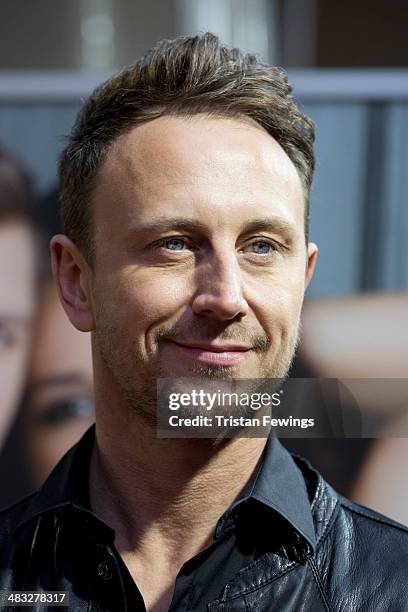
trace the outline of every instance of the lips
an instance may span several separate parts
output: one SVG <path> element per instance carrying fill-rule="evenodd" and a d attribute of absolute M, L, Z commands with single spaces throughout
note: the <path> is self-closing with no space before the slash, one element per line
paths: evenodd
<path fill-rule="evenodd" d="M 218 365 L 234 365 L 244 360 L 250 351 L 250 347 L 239 345 L 217 345 L 209 343 L 193 342 L 195 343 L 184 343 L 173 341 L 168 341 L 174 346 L 184 355 L 203 363 Z"/>
<path fill-rule="evenodd" d="M 173 341 L 176 345 L 186 348 L 194 348 L 218 353 L 227 352 L 249 351 L 251 347 L 248 347 L 240 345 L 217 345 L 210 343 L 185 343 Z"/>

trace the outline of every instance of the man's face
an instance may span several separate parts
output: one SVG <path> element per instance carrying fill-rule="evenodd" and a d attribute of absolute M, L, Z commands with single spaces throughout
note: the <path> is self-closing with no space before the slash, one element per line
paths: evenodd
<path fill-rule="evenodd" d="M 3 440 L 18 404 L 24 380 L 26 361 L 28 352 L 32 318 L 35 304 L 34 277 L 34 244 L 31 231 L 23 221 L 11 219 L 0 222 L 0 378 L 0 442 Z"/>
<path fill-rule="evenodd" d="M 95 233 L 95 255 L 92 283 L 95 320 L 94 348 L 106 373 L 132 403 L 140 402 L 140 389 L 152 384 L 156 377 L 178 378 L 194 376 L 232 378 L 282 377 L 287 373 L 297 342 L 300 312 L 306 283 L 314 264 L 313 245 L 307 251 L 304 234 L 304 196 L 297 171 L 280 146 L 257 125 L 239 120 L 196 116 L 191 119 L 164 117 L 138 127 L 118 139 L 101 169 L 92 202 Z"/>

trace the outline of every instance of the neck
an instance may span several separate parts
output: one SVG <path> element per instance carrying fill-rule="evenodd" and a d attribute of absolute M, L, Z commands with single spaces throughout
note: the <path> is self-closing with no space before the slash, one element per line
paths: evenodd
<path fill-rule="evenodd" d="M 115 529 L 117 546 L 120 552 L 146 553 L 152 542 L 160 543 L 161 553 L 166 549 L 177 553 L 182 558 L 190 558 L 209 543 L 219 517 L 240 494 L 256 469 L 266 443 L 266 439 L 244 438 L 225 441 L 215 445 L 212 439 L 157 439 L 155 431 L 139 417 L 121 418 L 111 407 L 109 414 L 114 415 L 114 419 L 97 420 L 96 433 L 96 443 L 91 463 L 90 480 L 90 492 L 91 504 L 97 514 Z"/>

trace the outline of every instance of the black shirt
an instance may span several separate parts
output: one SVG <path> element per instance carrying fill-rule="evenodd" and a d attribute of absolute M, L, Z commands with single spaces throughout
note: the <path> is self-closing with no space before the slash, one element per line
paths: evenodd
<path fill-rule="evenodd" d="M 256 564 L 259 558 L 284 546 L 296 556 L 309 556 L 316 543 L 309 496 L 303 476 L 293 459 L 275 437 L 270 437 L 259 469 L 240 497 L 219 519 L 210 546 L 185 563 L 177 576 L 170 611 L 205 611 L 208 604 L 234 591 L 234 585 L 241 575 Z M 39 492 L 32 498 L 16 531 L 24 529 L 29 523 L 36 522 L 38 546 L 32 546 L 31 567 L 38 566 L 42 557 L 52 555 L 59 584 L 65 585 L 70 594 L 70 608 L 78 611 L 93 609 L 98 610 L 145 611 L 142 595 L 114 546 L 115 532 L 93 513 L 90 507 L 88 480 L 90 458 L 95 438 L 93 426 L 75 447 L 61 460 Z M 30 576 L 28 571 L 26 584 L 20 588 L 30 588 Z M 48 529 L 52 531 L 53 538 L 43 538 Z M 52 545 L 52 550 L 47 550 L 48 540 Z"/>

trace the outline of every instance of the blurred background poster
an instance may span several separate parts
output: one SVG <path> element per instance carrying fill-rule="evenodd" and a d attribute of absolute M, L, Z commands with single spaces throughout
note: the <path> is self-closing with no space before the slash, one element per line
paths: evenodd
<path fill-rule="evenodd" d="M 75 0 L 2 0 L 0 7 L 0 285 L 0 472 L 2 477 L 1 506 L 9 504 L 38 487 L 61 456 L 93 422 L 92 377 L 89 336 L 74 331 L 61 311 L 52 282 L 46 246 L 51 235 L 59 230 L 56 160 L 83 100 L 105 78 L 136 59 L 160 39 L 212 30 L 226 43 L 260 55 L 265 61 L 286 68 L 298 102 L 317 124 L 317 168 L 312 194 L 311 239 L 319 245 L 318 266 L 305 303 L 302 343 L 291 374 L 300 377 L 381 379 L 408 378 L 408 48 L 406 41 L 408 6 L 404 0 L 384 1 L 268 0 Z M 387 403 L 374 397 L 359 398 L 360 408 L 378 420 L 382 427 L 378 439 L 286 440 L 287 447 L 307 457 L 339 491 L 408 524 L 408 485 L 404 466 L 408 456 L 407 396 L 390 392 Z"/>

